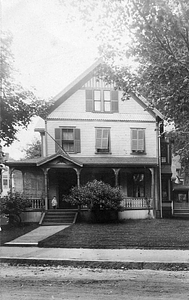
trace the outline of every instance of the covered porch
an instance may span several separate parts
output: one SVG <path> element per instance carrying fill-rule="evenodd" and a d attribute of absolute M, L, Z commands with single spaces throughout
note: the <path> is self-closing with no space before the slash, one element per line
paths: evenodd
<path fill-rule="evenodd" d="M 14 174 L 15 170 L 20 170 L 22 177 L 22 184 L 23 194 L 30 200 L 31 204 L 30 210 L 37 211 L 46 211 L 52 208 L 51 203 L 53 196 L 57 197 L 59 209 L 78 209 L 63 200 L 63 196 L 69 193 L 72 186 L 79 186 L 95 179 L 100 180 L 113 186 L 118 186 L 122 191 L 124 195 L 124 200 L 121 206 L 120 218 L 145 218 L 149 216 L 156 217 L 156 211 L 160 210 L 158 198 L 158 179 L 157 164 L 155 160 L 146 159 L 142 164 L 131 158 L 124 159 L 116 158 L 111 159 L 97 158 L 72 158 L 62 153 L 58 153 L 49 157 L 38 159 L 31 161 L 9 163 L 10 171 L 10 179 Z"/>

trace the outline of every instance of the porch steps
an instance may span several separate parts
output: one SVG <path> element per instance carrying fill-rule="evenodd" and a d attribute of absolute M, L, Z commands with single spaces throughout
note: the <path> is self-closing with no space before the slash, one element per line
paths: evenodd
<path fill-rule="evenodd" d="M 41 223 L 41 225 L 51 226 L 56 225 L 69 225 L 75 223 L 77 216 L 77 211 L 68 210 L 64 210 L 58 209 L 56 210 L 48 210 L 45 214 Z"/>
<path fill-rule="evenodd" d="M 178 218 L 184 218 L 189 219 L 189 209 L 174 209 L 173 216 L 173 217 Z"/>

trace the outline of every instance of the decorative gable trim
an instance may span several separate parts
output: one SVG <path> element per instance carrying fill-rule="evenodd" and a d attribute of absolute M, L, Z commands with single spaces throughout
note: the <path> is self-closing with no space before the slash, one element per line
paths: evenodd
<path fill-rule="evenodd" d="M 69 164 L 71 163 L 76 166 L 83 167 L 83 164 L 70 157 L 66 156 L 62 153 L 63 154 L 57 153 L 55 154 L 45 158 L 36 164 L 38 166 L 43 166 L 43 165 L 55 162 L 57 165 L 57 163 L 62 161 L 66 164 L 67 164 L 71 165 Z"/>
<path fill-rule="evenodd" d="M 61 92 L 56 96 L 53 99 L 54 104 L 49 114 L 52 112 L 66 100 L 78 90 L 88 81 L 92 78 L 94 74 L 94 70 L 102 63 L 102 59 L 99 59 L 90 67 L 78 77 Z M 48 117 L 47 118 L 48 120 Z"/>

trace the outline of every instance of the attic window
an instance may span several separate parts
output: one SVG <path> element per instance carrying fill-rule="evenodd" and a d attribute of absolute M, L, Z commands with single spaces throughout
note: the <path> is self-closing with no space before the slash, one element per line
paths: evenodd
<path fill-rule="evenodd" d="M 113 113 L 118 112 L 118 91 L 105 89 L 89 89 L 91 90 L 86 90 L 86 111 L 89 112 L 98 112 Z"/>

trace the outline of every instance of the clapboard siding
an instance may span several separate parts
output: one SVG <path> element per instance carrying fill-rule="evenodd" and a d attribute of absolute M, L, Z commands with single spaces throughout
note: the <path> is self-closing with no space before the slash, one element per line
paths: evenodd
<path fill-rule="evenodd" d="M 79 90 L 54 110 L 48 117 L 48 119 L 58 119 L 62 118 L 71 119 L 94 119 L 117 120 L 133 120 L 150 121 L 154 121 L 154 117 L 144 110 L 144 108 L 133 99 L 131 97 L 129 100 L 121 101 L 122 96 L 122 92 L 119 90 L 119 113 L 100 113 L 86 112 L 85 93 L 85 89 Z"/>
<path fill-rule="evenodd" d="M 147 157 L 154 157 L 157 155 L 156 150 L 156 144 L 155 123 L 135 122 L 116 122 L 94 121 L 78 120 L 80 121 L 72 120 L 74 121 L 66 120 L 63 121 L 59 120 L 49 120 L 47 127 L 47 130 L 53 138 L 55 134 L 55 128 L 62 126 L 74 126 L 80 129 L 81 135 L 81 152 L 76 154 L 79 156 L 95 156 L 100 154 L 95 154 L 95 127 L 106 127 L 110 128 L 111 142 L 111 156 L 131 156 L 131 128 L 145 128 L 145 148 Z M 52 138 L 48 136 L 48 155 L 55 154 L 55 143 Z"/>

